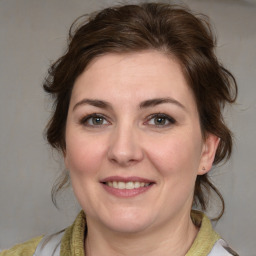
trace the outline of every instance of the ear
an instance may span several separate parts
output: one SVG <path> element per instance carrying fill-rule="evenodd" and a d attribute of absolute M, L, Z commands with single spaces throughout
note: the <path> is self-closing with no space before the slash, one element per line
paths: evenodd
<path fill-rule="evenodd" d="M 204 142 L 202 150 L 200 163 L 198 173 L 198 175 L 202 175 L 208 172 L 209 172 L 212 167 L 213 162 L 215 157 L 216 152 L 219 144 L 220 138 L 213 134 L 209 133 L 208 133 Z"/>

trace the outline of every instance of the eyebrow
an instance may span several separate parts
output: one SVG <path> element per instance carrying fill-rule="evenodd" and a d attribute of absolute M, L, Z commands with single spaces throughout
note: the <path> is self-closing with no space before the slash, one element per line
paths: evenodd
<path fill-rule="evenodd" d="M 76 103 L 74 107 L 73 108 L 73 112 L 78 106 L 85 105 L 91 105 L 99 108 L 106 109 L 110 109 L 112 108 L 110 104 L 107 102 L 102 100 L 90 99 L 84 99 Z"/>
<path fill-rule="evenodd" d="M 161 104 L 170 103 L 176 105 L 181 108 L 185 110 L 186 110 L 185 106 L 178 101 L 172 98 L 168 97 L 164 98 L 157 98 L 146 100 L 140 103 L 139 108 L 144 109 L 142 108 L 147 108 L 156 106 Z M 113 109 L 110 103 L 107 102 L 102 100 L 92 99 L 84 99 L 78 102 L 77 102 L 73 108 L 73 112 L 77 107 L 84 105 L 91 105 L 99 108 L 106 109 Z"/>
<path fill-rule="evenodd" d="M 174 104 L 183 109 L 186 110 L 185 106 L 178 101 L 172 98 L 168 97 L 164 98 L 159 98 L 151 99 L 144 101 L 140 104 L 140 108 L 144 108 L 153 107 L 157 105 L 163 104 L 165 103 L 169 103 Z"/>

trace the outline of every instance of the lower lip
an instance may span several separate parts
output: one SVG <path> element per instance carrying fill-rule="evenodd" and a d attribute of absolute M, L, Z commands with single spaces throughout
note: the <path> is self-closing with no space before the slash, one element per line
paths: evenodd
<path fill-rule="evenodd" d="M 111 194 L 115 196 L 120 197 L 126 198 L 133 197 L 137 196 L 143 193 L 144 193 L 152 188 L 153 184 L 151 184 L 145 187 L 141 187 L 133 189 L 120 189 L 111 187 L 106 185 L 107 184 L 102 183 L 103 186 L 106 191 Z"/>

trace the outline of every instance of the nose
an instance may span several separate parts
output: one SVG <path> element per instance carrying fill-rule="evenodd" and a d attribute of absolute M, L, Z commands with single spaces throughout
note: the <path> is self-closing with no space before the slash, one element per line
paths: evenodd
<path fill-rule="evenodd" d="M 143 158 L 143 151 L 141 146 L 140 143 L 138 131 L 136 131 L 136 128 L 130 126 L 128 127 L 121 126 L 123 127 L 118 127 L 114 129 L 111 135 L 110 143 L 108 151 L 108 159 L 112 162 L 124 167 L 133 165 L 134 164 L 140 162 Z"/>

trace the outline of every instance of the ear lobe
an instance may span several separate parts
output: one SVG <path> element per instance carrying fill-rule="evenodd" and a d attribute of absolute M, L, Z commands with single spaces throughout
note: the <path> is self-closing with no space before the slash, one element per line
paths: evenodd
<path fill-rule="evenodd" d="M 209 133 L 205 139 L 202 151 L 200 164 L 199 166 L 198 175 L 202 175 L 208 172 L 209 172 L 212 167 L 213 162 L 215 157 L 216 152 L 219 144 L 220 138 L 213 134 Z"/>

